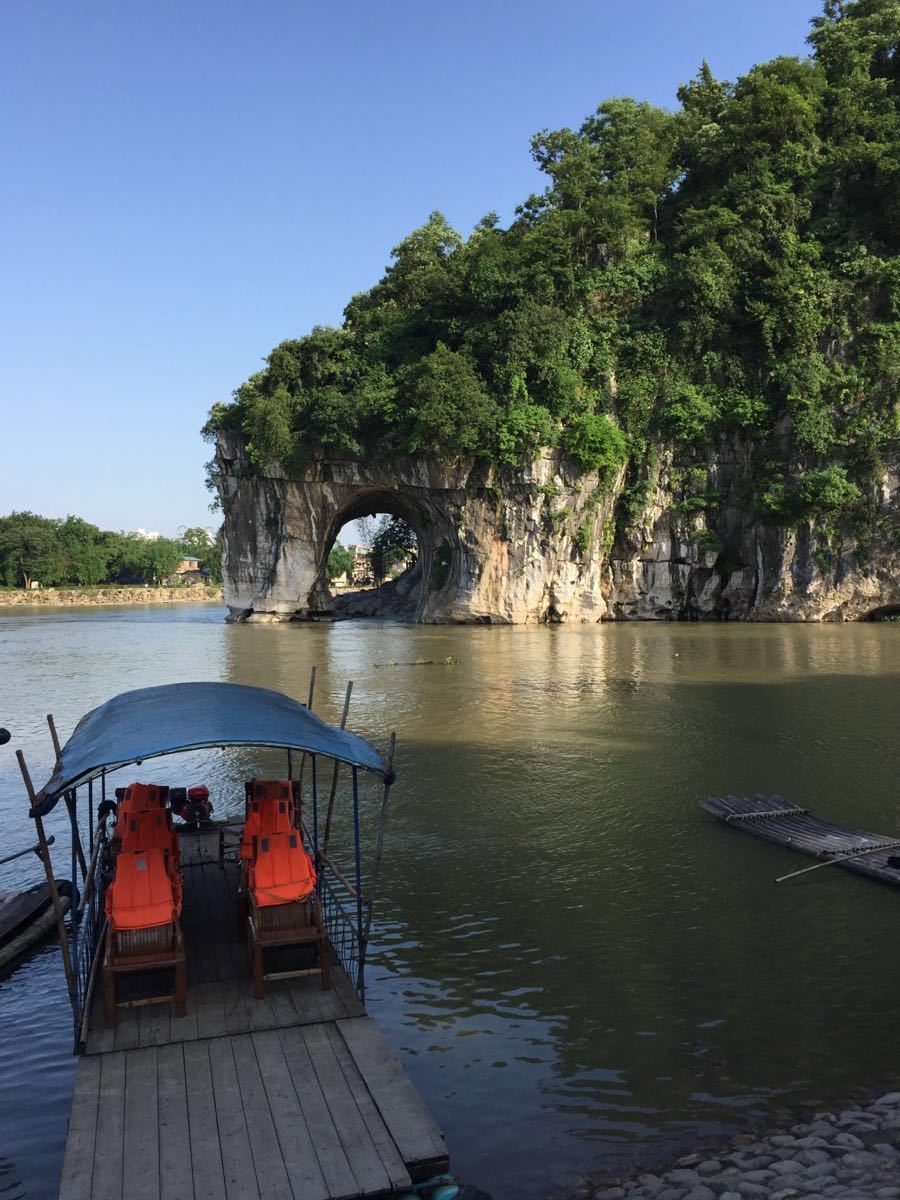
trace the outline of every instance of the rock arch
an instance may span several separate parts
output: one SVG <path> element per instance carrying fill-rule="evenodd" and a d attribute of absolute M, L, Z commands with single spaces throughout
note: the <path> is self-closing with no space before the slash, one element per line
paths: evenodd
<path fill-rule="evenodd" d="M 250 468 L 242 441 L 220 434 L 216 460 L 225 517 L 223 529 L 223 568 L 225 597 L 231 620 L 257 622 L 312 618 L 347 606 L 331 597 L 324 577 L 328 555 L 341 529 L 349 520 L 383 511 L 404 518 L 415 531 L 419 547 L 419 561 L 400 590 L 389 585 L 370 593 L 345 615 L 387 615 L 413 621 L 439 620 L 456 593 L 462 569 L 458 529 L 466 498 L 466 482 L 413 459 L 390 462 L 389 468 L 350 460 L 313 458 L 294 477 Z"/>
<path fill-rule="evenodd" d="M 413 621 L 423 621 L 428 596 L 427 584 L 433 581 L 436 543 L 452 544 L 452 533 L 441 512 L 413 491 L 362 484 L 334 514 L 318 555 L 319 570 L 308 599 L 309 613 L 325 612 L 346 616 L 384 616 Z M 341 529 L 349 522 L 365 516 L 372 516 L 383 512 L 404 519 L 415 532 L 418 549 L 417 562 L 407 575 L 396 581 L 388 581 L 377 589 L 335 597 L 328 590 L 325 569 L 328 557 Z"/>

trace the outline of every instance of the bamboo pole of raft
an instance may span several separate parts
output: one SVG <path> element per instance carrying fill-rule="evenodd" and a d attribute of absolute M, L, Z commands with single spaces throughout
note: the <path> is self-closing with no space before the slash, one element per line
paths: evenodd
<path fill-rule="evenodd" d="M 340 765 L 339 761 L 335 760 L 329 797 L 324 831 L 322 853 L 327 853 L 331 829 L 333 810 L 335 801 Z M 340 729 L 345 730 L 353 687 L 353 681 L 348 681 L 340 724 Z"/>
<path fill-rule="evenodd" d="M 848 861 L 885 850 L 900 848 L 900 840 L 895 840 L 866 848 L 852 849 L 848 852 L 835 854 L 826 860 L 776 878 L 775 882 L 780 883 L 830 865 Z"/>
<path fill-rule="evenodd" d="M 360 950 L 360 957 L 358 981 L 362 984 L 365 957 L 373 914 L 374 904 L 377 897 L 377 887 L 383 853 L 384 838 L 390 794 L 392 782 L 385 782 L 376 845 L 368 898 L 366 902 L 366 915 L 363 940 Z M 387 759 L 388 779 L 392 775 L 396 741 L 396 733 L 392 731 Z"/>
<path fill-rule="evenodd" d="M 65 799 L 71 822 L 73 835 L 73 840 L 82 875 L 82 881 L 87 877 L 87 866 L 79 832 L 76 821 L 74 795 L 72 799 L 67 792 Z M 60 740 L 57 732 L 53 715 L 47 714 L 47 720 L 56 756 L 56 767 L 60 767 L 62 753 Z"/>
<path fill-rule="evenodd" d="M 64 919 L 64 913 L 52 868 L 48 843 L 43 826 L 42 817 L 36 813 L 34 819 L 41 850 L 40 856 L 43 862 L 49 890 L 55 913 L 68 990 L 74 1002 L 76 992 L 74 975 L 68 943 L 68 936 Z M 31 805 L 33 810 L 36 802 L 36 793 L 22 751 L 17 749 L 16 756 Z"/>
<path fill-rule="evenodd" d="M 312 665 L 310 673 L 307 707 L 310 712 L 312 712 L 316 677 L 316 666 Z M 306 751 L 304 751 L 301 758 L 298 780 L 298 793 L 302 801 L 302 794 L 303 778 L 307 755 Z"/>
<path fill-rule="evenodd" d="M 0 859 L 0 865 L 4 865 L 14 860 L 34 852 L 40 859 L 41 855 L 41 847 L 39 843 L 31 846 Z M 47 842 L 48 846 L 53 845 L 55 841 L 55 836 L 51 835 Z"/>

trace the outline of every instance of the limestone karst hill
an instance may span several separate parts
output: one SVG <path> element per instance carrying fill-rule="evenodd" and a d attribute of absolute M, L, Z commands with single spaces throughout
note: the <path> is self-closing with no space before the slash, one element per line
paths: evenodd
<path fill-rule="evenodd" d="M 341 522 L 372 510 L 397 513 L 416 527 L 422 552 L 415 576 L 344 607 L 429 620 L 559 620 L 680 615 L 768 619 L 852 618 L 899 606 L 897 481 L 900 458 L 900 20 L 898 0 L 829 0 L 812 23 L 809 58 L 781 57 L 754 67 L 734 83 L 715 79 L 707 64 L 680 90 L 675 112 L 623 97 L 605 102 L 575 130 L 542 131 L 531 148 L 548 186 L 522 203 L 508 229 L 489 213 L 465 241 L 438 212 L 397 246 L 381 281 L 348 302 L 342 323 L 275 346 L 264 367 L 211 413 L 206 432 L 218 444 L 210 479 L 225 508 L 225 592 L 234 615 L 265 619 L 323 608 L 323 560 Z"/>

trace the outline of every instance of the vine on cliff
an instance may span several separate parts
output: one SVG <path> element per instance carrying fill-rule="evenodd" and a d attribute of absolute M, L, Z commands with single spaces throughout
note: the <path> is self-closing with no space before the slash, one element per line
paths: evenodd
<path fill-rule="evenodd" d="M 676 112 L 626 98 L 606 101 L 576 130 L 542 131 L 532 141 L 532 154 L 549 185 L 523 202 L 508 229 L 489 213 L 465 241 L 438 212 L 397 246 L 381 281 L 349 301 L 341 328 L 321 328 L 275 347 L 261 370 L 211 413 L 206 433 L 232 427 L 246 436 L 252 462 L 293 469 L 314 442 L 334 454 L 481 456 L 510 468 L 543 447 L 562 446 L 587 470 L 611 479 L 627 460 L 628 505 L 639 504 L 648 455 L 662 442 L 697 448 L 735 437 L 757 448 L 757 506 L 775 520 L 855 518 L 863 489 L 900 433 L 897 398 L 900 381 L 900 50 L 900 6 L 896 0 L 829 0 L 812 23 L 810 59 L 783 57 L 755 66 L 735 83 L 715 79 L 705 62 L 696 78 L 679 89 Z"/>

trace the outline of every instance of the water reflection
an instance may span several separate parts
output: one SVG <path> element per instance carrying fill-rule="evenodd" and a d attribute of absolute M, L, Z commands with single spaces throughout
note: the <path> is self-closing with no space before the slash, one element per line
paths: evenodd
<path fill-rule="evenodd" d="M 383 747 L 390 729 L 398 729 L 398 770 L 369 993 L 370 1006 L 446 1129 L 457 1171 L 495 1196 L 536 1196 L 584 1172 L 648 1160 L 710 1133 L 750 1122 L 772 1104 L 807 1102 L 882 1082 L 884 1042 L 898 1035 L 900 974 L 890 951 L 899 895 L 851 876 L 823 873 L 780 889 L 771 880 L 793 857 L 722 828 L 697 811 L 697 798 L 722 791 L 778 791 L 829 816 L 887 833 L 897 831 L 895 738 L 900 650 L 896 626 L 615 626 L 551 629 L 410 628 L 371 624 L 293 627 L 224 626 L 215 610 L 156 614 L 152 610 L 109 618 L 32 616 L 0 620 L 0 651 L 16 668 L 16 715 L 2 720 L 48 770 L 47 700 L 66 732 L 85 709 L 128 687 L 199 677 L 267 686 L 305 701 L 310 667 L 318 667 L 316 710 L 337 721 L 348 677 L 356 682 L 349 726 Z M 208 779 L 219 806 L 237 812 L 242 778 L 283 769 L 282 757 L 234 749 L 184 761 L 179 770 Z M 0 820 L 21 827 L 22 791 L 0 751 Z M 143 776 L 171 779 L 175 759 L 143 767 Z M 16 1131 L 13 1159 L 19 1172 L 31 1153 Z M 0 990 L 0 1016 L 26 1003 Z M 63 1070 L 62 1035 L 45 1043 Z"/>

